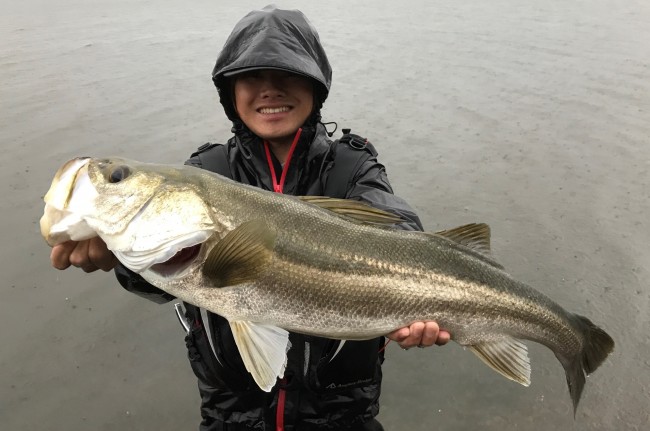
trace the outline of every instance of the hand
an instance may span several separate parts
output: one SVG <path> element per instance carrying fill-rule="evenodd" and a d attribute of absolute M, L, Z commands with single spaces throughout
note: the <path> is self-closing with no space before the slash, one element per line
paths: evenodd
<path fill-rule="evenodd" d="M 107 247 L 103 240 L 97 236 L 88 240 L 80 241 L 68 241 L 53 247 L 50 256 L 52 266 L 60 270 L 68 269 L 71 265 L 82 269 L 86 274 L 100 269 L 104 271 L 109 271 L 117 265 L 118 261 L 112 252 Z"/>
<path fill-rule="evenodd" d="M 388 334 L 387 338 L 398 343 L 404 350 L 415 346 L 422 347 L 428 347 L 436 344 L 441 346 L 446 344 L 450 341 L 450 336 L 449 332 L 440 329 L 436 322 L 428 321 L 413 322 L 410 326 L 398 329 Z"/>

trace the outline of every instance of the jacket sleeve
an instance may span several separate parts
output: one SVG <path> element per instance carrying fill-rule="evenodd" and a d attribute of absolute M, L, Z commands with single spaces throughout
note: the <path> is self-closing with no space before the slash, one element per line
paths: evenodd
<path fill-rule="evenodd" d="M 384 210 L 400 216 L 405 222 L 396 225 L 396 227 L 404 230 L 419 231 L 424 231 L 421 221 L 415 212 L 405 200 L 393 194 L 393 191 L 388 179 L 384 166 L 377 161 L 376 157 L 372 156 L 360 166 L 346 195 L 347 198 L 360 200 L 376 208 Z"/>
<path fill-rule="evenodd" d="M 150 300 L 156 303 L 161 304 L 168 302 L 176 298 L 175 297 L 154 286 L 149 283 L 142 277 L 138 274 L 130 270 L 121 264 L 118 264 L 114 270 L 117 280 L 126 290 L 146 299 Z"/>
<path fill-rule="evenodd" d="M 160 304 L 168 302 L 176 298 L 175 297 L 152 285 L 146 281 L 143 277 L 127 268 L 120 263 L 116 267 L 114 271 L 117 279 L 121 286 L 125 288 L 126 290 L 144 298 Z M 184 163 L 184 164 L 198 167 L 202 167 L 199 157 L 194 155 Z"/>

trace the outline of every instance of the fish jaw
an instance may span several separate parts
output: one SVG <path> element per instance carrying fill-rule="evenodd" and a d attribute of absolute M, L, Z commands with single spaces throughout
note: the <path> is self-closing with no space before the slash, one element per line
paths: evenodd
<path fill-rule="evenodd" d="M 44 197 L 45 205 L 44 213 L 40 220 L 41 234 L 49 245 L 53 246 L 71 240 L 79 241 L 97 236 L 95 230 L 89 226 L 84 216 L 93 212 L 95 198 L 98 194 L 88 176 L 88 168 L 89 158 L 76 158 L 65 163 L 57 172 L 48 191 Z"/>
<path fill-rule="evenodd" d="M 147 278 L 152 278 L 161 281 L 172 279 L 183 278 L 191 271 L 201 263 L 204 257 L 205 241 L 214 233 L 207 230 L 192 233 L 163 244 L 156 248 L 138 251 L 131 248 L 124 250 L 115 250 L 114 253 L 120 262 L 133 271 L 141 274 Z M 151 275 L 145 276 L 145 272 Z"/>

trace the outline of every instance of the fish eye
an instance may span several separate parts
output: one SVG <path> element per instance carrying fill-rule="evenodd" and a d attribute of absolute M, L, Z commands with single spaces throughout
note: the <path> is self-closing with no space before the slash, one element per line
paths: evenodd
<path fill-rule="evenodd" d="M 119 166 L 115 168 L 114 168 L 110 175 L 109 180 L 110 183 L 117 183 L 128 177 L 130 174 L 130 169 L 126 166 Z"/>

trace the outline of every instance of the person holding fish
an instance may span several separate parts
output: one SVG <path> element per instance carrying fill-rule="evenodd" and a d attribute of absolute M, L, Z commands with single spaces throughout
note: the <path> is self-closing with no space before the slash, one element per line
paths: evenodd
<path fill-rule="evenodd" d="M 399 216 L 403 222 L 396 227 L 409 230 L 423 230 L 420 221 L 408 204 L 393 194 L 383 166 L 377 161 L 377 153 L 367 141 L 344 130 L 344 137 L 333 143 L 319 112 L 328 94 L 331 82 L 331 68 L 316 31 L 300 11 L 268 7 L 250 12 L 236 25 L 218 57 L 212 76 L 226 114 L 233 123 L 234 136 L 224 145 L 201 146 L 186 163 L 230 177 L 236 181 L 279 193 L 304 196 L 327 196 L 358 200 Z M 178 306 L 179 317 L 187 330 L 186 343 L 191 364 L 198 378 L 202 401 L 200 430 L 278 429 L 311 430 L 329 429 L 352 430 L 383 430 L 377 419 L 385 341 L 383 337 L 362 341 L 343 341 L 290 333 L 291 346 L 284 376 L 268 392 L 259 388 L 244 366 L 227 321 L 222 317 L 185 303 L 185 312 Z M 119 282 L 128 290 L 160 303 L 172 300 L 172 296 L 154 287 L 138 275 L 122 266 L 99 237 L 79 242 L 71 241 L 55 246 L 51 254 L 52 265 L 61 270 L 75 265 L 86 272 L 115 270 Z M 434 322 L 416 322 L 386 335 L 404 349 L 446 344 L 451 336 Z"/>

